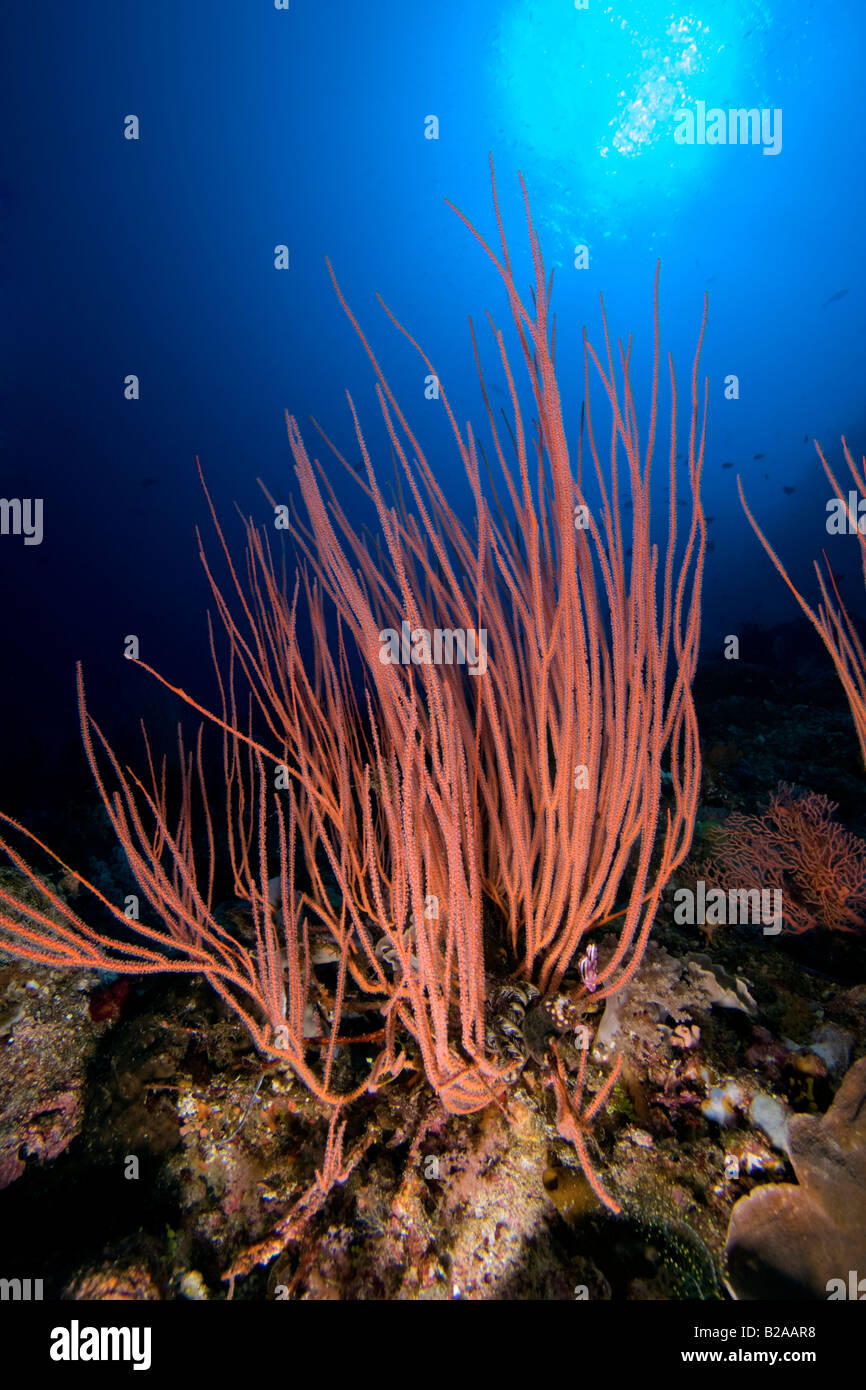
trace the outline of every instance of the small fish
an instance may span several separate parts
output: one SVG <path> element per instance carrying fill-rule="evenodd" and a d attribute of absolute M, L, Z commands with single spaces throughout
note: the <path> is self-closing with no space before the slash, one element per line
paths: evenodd
<path fill-rule="evenodd" d="M 804 434 L 804 437 L 803 442 L 805 443 L 809 442 L 810 437 L 807 432 L 807 434 Z"/>
<path fill-rule="evenodd" d="M 685 507 L 686 505 L 685 501 L 682 499 L 677 499 L 677 505 L 681 507 Z"/>
<path fill-rule="evenodd" d="M 504 397 L 506 394 L 505 390 L 500 386 L 495 383 L 490 383 L 490 390 L 496 394 Z"/>
<path fill-rule="evenodd" d="M 706 282 L 707 284 L 712 283 L 718 278 L 714 275 L 712 276 L 707 278 Z"/>
<path fill-rule="evenodd" d="M 712 552 L 715 548 L 715 542 L 711 540 L 708 543 L 707 548 L 708 552 Z"/>
<path fill-rule="evenodd" d="M 843 288 L 832 295 L 827 299 L 821 307 L 826 307 L 830 304 L 838 301 L 845 297 L 849 291 L 848 288 Z"/>
<path fill-rule="evenodd" d="M 792 486 L 783 486 L 783 492 L 787 495 L 791 495 L 795 493 L 796 489 Z"/>
<path fill-rule="evenodd" d="M 733 467 L 733 461 L 725 461 L 722 465 L 722 469 L 728 469 Z"/>
<path fill-rule="evenodd" d="M 766 473 L 764 475 L 765 480 L 767 480 L 769 479 L 769 475 L 770 474 Z"/>
<path fill-rule="evenodd" d="M 759 460 L 765 457 L 765 453 L 757 453 L 753 455 L 753 460 Z"/>
<path fill-rule="evenodd" d="M 633 503 L 631 499 L 625 501 L 624 505 L 626 509 L 633 509 Z"/>
<path fill-rule="evenodd" d="M 705 520 L 707 524 L 712 523 L 715 519 L 715 515 L 706 516 Z"/>

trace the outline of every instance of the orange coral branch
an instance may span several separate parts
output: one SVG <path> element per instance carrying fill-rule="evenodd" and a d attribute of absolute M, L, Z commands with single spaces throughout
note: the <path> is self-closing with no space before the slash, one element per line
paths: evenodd
<path fill-rule="evenodd" d="M 559 1133 L 571 1143 L 575 1149 L 588 1182 L 594 1193 L 606 1208 L 616 1215 L 620 1213 L 621 1208 L 605 1190 L 595 1172 L 589 1157 L 587 1143 L 592 1122 L 607 1100 L 618 1078 L 622 1063 L 622 1055 L 618 1056 L 613 1070 L 595 1097 L 582 1113 L 580 1109 L 585 1084 L 586 1050 L 581 1050 L 579 1071 L 572 1096 L 570 1096 L 563 1065 L 555 1041 L 552 1046 L 555 1058 L 555 1066 L 550 1075 L 557 1103 L 557 1115 L 556 1122 Z"/>
<path fill-rule="evenodd" d="M 512 517 L 491 508 L 481 486 L 476 436 L 458 425 L 445 390 L 439 394 L 475 503 L 475 524 L 466 526 L 449 503 L 334 276 L 335 291 L 367 351 L 397 474 L 397 501 L 386 504 L 352 398 L 348 402 L 367 478 L 359 485 L 377 515 L 381 541 L 373 552 L 287 415 L 288 436 L 306 515 L 290 522 L 302 560 L 290 593 L 275 564 L 268 535 L 246 521 L 246 564 L 237 566 L 205 489 L 228 579 L 226 594 L 198 542 L 229 650 L 224 661 L 208 628 L 220 695 L 215 712 L 156 676 L 222 732 L 224 797 L 206 793 L 200 735 L 192 753 L 179 743 L 181 806 L 175 819 L 168 812 L 165 766 L 155 767 L 148 745 L 146 780 L 121 767 L 79 695 L 83 739 L 97 787 L 155 925 L 129 919 L 77 874 L 118 927 L 116 939 L 93 930 L 10 849 L 42 907 L 27 908 L 7 889 L 0 890 L 0 942 L 20 955 L 60 966 L 93 965 L 128 973 L 200 971 L 245 1025 L 261 1052 L 287 1063 L 318 1098 L 337 1108 L 403 1069 L 410 1039 L 445 1107 L 460 1114 L 480 1109 L 502 1093 L 510 1073 L 488 1045 L 484 901 L 497 904 L 514 968 L 551 993 L 628 887 L 618 945 L 599 980 L 601 999 L 631 978 L 643 954 L 661 892 L 690 845 L 700 781 L 700 755 L 691 686 L 697 659 L 705 524 L 699 497 L 707 412 L 699 407 L 698 374 L 707 303 L 692 370 L 687 474 L 692 520 L 678 545 L 676 511 L 677 396 L 672 363 L 667 544 L 663 566 L 652 530 L 651 475 L 658 431 L 660 340 L 657 271 L 653 299 L 653 361 L 648 428 L 642 441 L 631 379 L 631 342 L 613 352 L 602 302 L 603 354 L 584 336 L 586 448 L 594 476 L 584 487 L 582 430 L 575 473 L 556 372 L 549 283 L 522 179 L 535 282 L 530 309 L 518 294 L 493 180 L 500 258 L 462 216 L 502 276 L 522 364 L 522 389 L 502 331 L 492 326 L 512 408 L 507 424 L 515 465 L 484 394 L 495 455 L 512 504 Z M 358 988 L 382 1016 L 381 1045 L 365 1081 L 344 1095 L 332 1081 L 348 987 Z M 445 632 L 450 643 L 484 632 L 484 665 L 470 674 L 452 660 L 383 661 L 382 632 Z M 247 949 L 215 918 L 212 902 L 218 836 L 237 891 L 250 908 L 255 942 Z M 585 1162 L 585 1128 L 597 1105 L 580 1121 L 567 1106 L 561 1113 Z M 329 993 L 316 975 L 322 953 L 337 967 L 337 984 Z M 306 663 L 298 636 L 299 611 L 308 619 L 315 659 Z M 331 1130 L 324 1176 L 340 1168 L 338 1131 Z M 670 766 L 672 803 L 662 816 L 662 767 Z M 434 365 L 394 315 L 386 311 L 431 373 Z M 310 876 L 303 894 L 294 885 L 296 851 Z M 528 430 L 520 395 L 527 387 L 536 419 Z M 605 440 L 596 396 L 599 384 L 610 437 Z M 364 697 L 355 695 L 353 660 L 360 664 Z M 625 521 L 624 486 L 632 503 L 630 530 Z"/>

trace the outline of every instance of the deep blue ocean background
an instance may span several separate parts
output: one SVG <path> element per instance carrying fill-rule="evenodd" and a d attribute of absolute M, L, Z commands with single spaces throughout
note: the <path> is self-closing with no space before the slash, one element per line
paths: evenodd
<path fill-rule="evenodd" d="M 749 632 L 742 657 L 797 610 L 745 520 L 735 490 L 739 471 L 754 512 L 811 599 L 811 563 L 824 546 L 827 486 L 812 440 L 840 467 L 842 434 L 859 458 L 866 447 L 862 101 L 866 24 L 862 0 L 810 3 L 640 0 L 577 11 L 569 0 L 293 0 L 287 12 L 267 0 L 151 0 L 144 6 L 48 1 L 4 6 L 0 236 L 1 327 L 0 496 L 44 498 L 43 544 L 1 536 L 0 805 L 22 813 L 59 800 L 89 779 L 78 742 L 73 667 L 82 660 L 92 712 L 122 746 L 143 714 L 164 742 L 182 709 L 122 658 L 124 636 L 138 634 L 143 659 L 205 701 L 213 694 L 205 619 L 210 594 L 196 553 L 196 524 L 215 550 L 194 461 L 198 454 L 229 537 L 240 537 L 233 504 L 265 523 L 270 513 L 256 478 L 286 500 L 293 489 L 284 411 L 295 413 L 312 447 L 311 415 L 356 459 L 345 389 L 350 390 L 379 449 L 372 370 L 333 293 L 324 260 L 327 255 L 446 491 L 466 511 L 466 483 L 439 404 L 424 399 L 424 370 L 375 302 L 377 290 L 433 358 L 460 420 L 486 424 L 467 331 L 470 313 L 481 333 L 491 385 L 505 386 L 491 351 L 485 311 L 505 326 L 508 306 L 493 267 L 443 200 L 448 197 L 494 240 L 488 157 L 491 151 L 521 288 L 529 289 L 531 271 L 517 173 L 523 171 L 555 289 L 560 381 L 575 439 L 583 395 L 581 329 L 600 341 L 598 293 L 603 290 L 612 334 L 633 334 L 638 420 L 646 422 L 654 263 L 661 257 L 662 349 L 673 351 L 681 394 L 686 396 L 705 290 L 710 298 L 702 371 L 710 387 L 704 495 L 714 545 L 705 571 L 704 652 L 718 658 L 725 634 Z M 783 148 L 676 145 L 673 110 L 697 103 L 783 110 Z M 854 606 L 864 598 L 855 538 L 842 538 L 830 555 Z M 573 269 L 573 247 L 589 245 L 590 269 Z M 140 377 L 141 399 L 124 400 L 126 374 Z M 274 269 L 274 246 L 289 246 L 290 270 Z M 739 376 L 740 400 L 724 399 L 727 374 Z M 139 117 L 140 140 L 124 139 L 125 117 Z M 439 139 L 425 139 L 427 116 L 439 117 Z"/>

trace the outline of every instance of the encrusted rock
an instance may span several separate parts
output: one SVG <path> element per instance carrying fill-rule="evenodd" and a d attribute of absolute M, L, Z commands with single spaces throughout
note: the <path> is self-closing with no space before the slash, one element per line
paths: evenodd
<path fill-rule="evenodd" d="M 828 1112 L 821 1118 L 804 1115 L 793 1116 L 788 1127 L 790 1157 L 799 1185 L 785 1184 L 761 1187 L 739 1201 L 733 1209 L 727 1239 L 727 1286 L 736 1299 L 828 1298 L 838 1280 L 846 1281 L 850 1270 L 866 1270 L 866 1057 L 850 1068 Z"/>

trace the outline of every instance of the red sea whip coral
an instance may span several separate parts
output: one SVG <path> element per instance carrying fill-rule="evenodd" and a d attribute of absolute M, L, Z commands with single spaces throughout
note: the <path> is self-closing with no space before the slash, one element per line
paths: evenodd
<path fill-rule="evenodd" d="M 601 925 L 616 916 L 619 943 L 594 982 L 596 1001 L 616 991 L 640 965 L 661 892 L 691 842 L 700 782 L 699 742 L 691 687 L 697 659 L 705 527 L 699 496 L 707 409 L 698 400 L 698 365 L 706 308 L 690 382 L 686 473 L 692 506 L 683 541 L 677 537 L 677 391 L 670 357 L 670 424 L 663 550 L 652 538 L 651 480 L 659 400 L 658 274 L 648 424 L 641 432 L 630 378 L 631 340 L 612 349 L 602 304 L 603 350 L 598 355 L 584 332 L 585 429 L 569 444 L 554 362 L 555 327 L 537 231 L 525 203 L 535 282 L 529 308 L 519 296 L 493 185 L 500 255 L 469 226 L 503 280 L 535 418 L 529 430 L 502 332 L 493 330 L 511 404 L 505 440 L 481 381 L 495 457 L 510 505 L 482 490 L 477 436 L 458 425 L 444 390 L 439 394 L 476 506 L 471 529 L 453 511 L 339 288 L 337 292 L 368 353 L 399 479 L 391 506 L 384 499 L 354 404 L 349 398 L 364 478 L 330 445 L 377 513 L 381 537 L 371 549 L 289 417 L 289 438 L 307 516 L 290 525 L 305 562 L 286 586 L 267 531 L 247 522 L 245 563 L 237 566 L 211 509 L 229 581 L 223 590 L 201 551 L 228 643 L 227 661 L 210 639 L 222 700 L 218 711 L 206 710 L 184 691 L 174 691 L 223 732 L 223 786 L 206 788 L 200 731 L 193 749 L 180 742 L 181 807 L 170 810 L 165 769 L 148 753 L 144 778 L 121 767 L 79 694 L 83 740 L 100 793 L 147 909 L 137 922 L 76 874 L 117 924 L 117 934 L 93 929 L 5 843 L 8 853 L 43 905 L 24 914 L 14 892 L 0 888 L 0 945 L 20 956 L 59 967 L 90 966 L 127 974 L 200 973 L 244 1022 L 261 1054 L 287 1065 L 332 1112 L 323 1183 L 343 1180 L 341 1113 L 349 1102 L 419 1063 L 445 1106 L 455 1114 L 479 1110 L 502 1093 L 515 1069 L 491 1047 L 486 1022 L 491 961 L 483 923 L 492 912 L 513 971 L 553 995 Z M 380 633 L 416 630 L 486 631 L 488 665 L 474 678 L 455 664 L 382 662 Z M 368 1019 L 369 1073 L 349 1091 L 337 1083 L 335 1066 L 349 1004 Z M 254 942 L 243 945 L 213 910 L 218 856 L 251 911 Z M 559 1054 L 551 1076 L 562 1126 L 588 1168 L 585 1130 L 598 1105 L 570 1099 Z M 297 633 L 300 612 L 312 630 L 315 659 L 306 661 Z M 300 891 L 293 870 L 297 854 L 306 866 L 307 886 Z M 362 667 L 364 692 L 358 700 L 351 662 Z M 40 841 L 4 816 L 5 824 L 45 851 Z M 316 963 L 325 956 L 335 969 L 327 984 Z M 433 365 L 402 327 L 429 373 Z"/>

